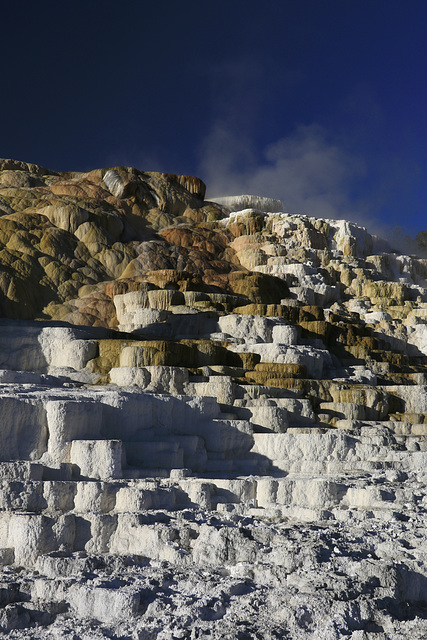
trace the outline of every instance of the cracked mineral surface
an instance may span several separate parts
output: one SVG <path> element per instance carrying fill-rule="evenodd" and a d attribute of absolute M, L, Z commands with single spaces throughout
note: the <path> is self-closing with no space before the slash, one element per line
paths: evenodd
<path fill-rule="evenodd" d="M 282 212 L 279 201 L 247 195 L 204 201 L 205 185 L 197 178 L 139 171 L 126 167 L 63 174 L 13 160 L 0 160 L 0 637 L 13 639 L 74 640 L 270 639 L 365 640 L 426 639 L 427 631 L 427 259 L 402 255 L 360 226 L 344 220 L 326 220 Z"/>

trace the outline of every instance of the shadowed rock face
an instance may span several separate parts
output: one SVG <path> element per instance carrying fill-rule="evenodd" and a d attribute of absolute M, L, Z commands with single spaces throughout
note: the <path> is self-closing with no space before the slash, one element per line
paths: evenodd
<path fill-rule="evenodd" d="M 278 201 L 250 196 L 235 197 L 218 204 L 204 201 L 204 185 L 198 178 L 143 172 L 124 167 L 62 174 L 21 162 L 0 160 L 0 429 L 0 635 L 17 640 L 45 638 L 163 640 L 174 638 L 332 640 L 427 638 L 427 550 L 425 528 L 427 494 L 427 260 L 392 253 L 386 243 L 353 223 L 280 213 Z"/>

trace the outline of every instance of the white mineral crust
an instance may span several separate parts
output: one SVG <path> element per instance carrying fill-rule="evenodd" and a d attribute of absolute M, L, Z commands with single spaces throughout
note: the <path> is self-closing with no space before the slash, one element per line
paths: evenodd
<path fill-rule="evenodd" d="M 425 370 L 427 301 L 426 268 L 423 259 L 391 253 L 384 243 L 353 223 L 280 213 L 283 205 L 270 199 L 242 196 L 220 201 L 233 212 L 220 225 L 242 224 L 261 210 L 265 231 L 236 237 L 232 246 L 242 267 L 284 279 L 291 293 L 281 306 L 284 318 L 273 314 L 275 305 L 244 305 L 238 296 L 168 289 L 115 295 L 114 302 L 120 330 L 138 333 L 113 340 L 107 330 L 38 322 L 0 321 L 0 637 L 11 639 L 134 640 L 210 639 L 423 640 L 427 637 L 427 378 Z M 176 340 L 175 350 L 190 348 L 183 338 L 201 343 L 205 360 L 190 366 L 148 365 L 143 339 Z M 124 183 L 115 169 L 104 174 L 105 187 L 119 197 Z M 214 364 L 208 359 L 215 349 L 225 360 Z M 222 304 L 225 311 L 212 313 L 212 303 Z M 102 361 L 102 340 L 111 347 Z M 76 231 L 81 235 L 87 222 L 82 218 Z M 299 312 L 299 323 L 288 320 Z M 235 313 L 226 307 L 234 299 Z"/>

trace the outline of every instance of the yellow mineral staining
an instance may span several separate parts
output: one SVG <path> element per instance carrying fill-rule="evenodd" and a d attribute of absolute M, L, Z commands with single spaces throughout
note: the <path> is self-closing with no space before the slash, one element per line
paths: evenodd
<path fill-rule="evenodd" d="M 279 363 L 260 363 L 255 365 L 255 370 L 245 372 L 245 379 L 250 382 L 256 384 L 268 386 L 288 388 L 289 382 L 290 379 L 307 378 L 307 370 L 304 365 Z"/>
<path fill-rule="evenodd" d="M 114 367 L 120 366 L 121 353 L 126 349 L 131 342 L 111 339 L 112 340 L 100 340 L 98 343 L 98 357 L 92 360 L 92 370 L 99 373 L 106 374 Z"/>
<path fill-rule="evenodd" d="M 75 233 L 79 226 L 86 222 L 89 217 L 89 213 L 75 205 L 71 204 L 59 203 L 56 205 L 49 205 L 38 210 L 39 213 L 46 216 L 53 225 L 68 232 Z"/>
<path fill-rule="evenodd" d="M 383 420 L 404 425 L 394 428 L 395 433 L 423 434 L 426 413 L 397 389 L 426 385 L 427 329 L 427 259 L 398 255 L 365 229 L 345 220 L 326 220 L 279 212 L 270 213 L 248 208 L 238 212 L 204 200 L 205 185 L 197 178 L 120 167 L 62 174 L 17 161 L 0 161 L 0 242 L 0 314 L 16 318 L 48 318 L 76 324 L 102 326 L 121 331 L 115 339 L 99 340 L 99 354 L 89 365 L 107 381 L 111 368 L 160 366 L 185 368 L 196 385 L 209 385 L 212 377 L 228 378 L 227 394 L 263 393 L 263 389 L 273 388 L 278 397 L 304 398 L 314 410 L 319 428 L 359 429 L 363 421 Z M 246 324 L 259 315 L 280 328 L 238 337 L 220 331 L 218 317 L 231 314 L 243 315 Z M 293 339 L 287 338 L 283 325 L 292 325 Z"/>

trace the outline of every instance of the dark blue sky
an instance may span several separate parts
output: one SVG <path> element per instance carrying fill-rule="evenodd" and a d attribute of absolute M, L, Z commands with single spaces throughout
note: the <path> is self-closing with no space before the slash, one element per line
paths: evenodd
<path fill-rule="evenodd" d="M 381 225 L 400 225 L 412 234 L 427 227 L 427 197 L 426 60 L 427 1 L 421 0 L 282 0 L 263 2 L 232 0 L 97 1 L 45 2 L 18 1 L 2 7 L 2 43 L 0 156 L 33 162 L 58 170 L 87 170 L 102 166 L 133 165 L 141 169 L 194 174 L 206 180 L 209 196 L 246 192 L 282 198 L 288 211 L 335 217 L 352 217 L 381 231 Z"/>

